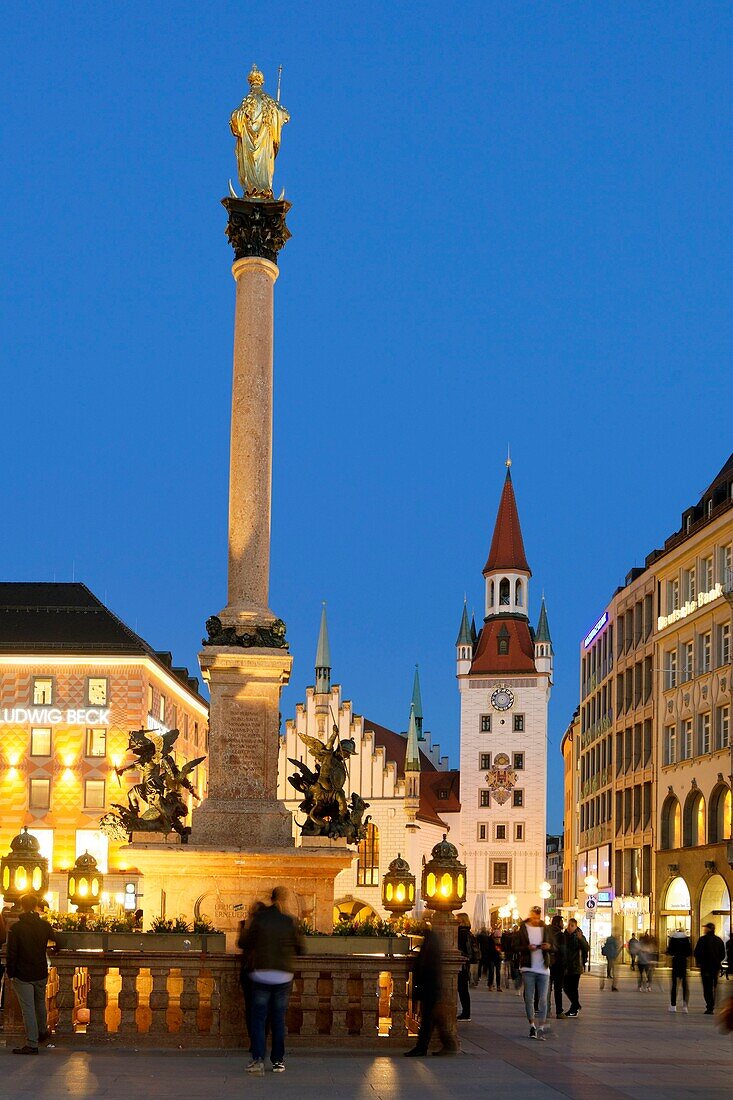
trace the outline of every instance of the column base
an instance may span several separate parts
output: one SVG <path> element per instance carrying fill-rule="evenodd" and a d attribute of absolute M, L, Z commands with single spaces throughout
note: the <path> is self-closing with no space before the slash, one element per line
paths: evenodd
<path fill-rule="evenodd" d="M 255 850 L 264 848 L 293 849 L 292 816 L 283 803 L 278 801 L 209 798 L 192 811 L 192 828 L 190 844 L 210 848 L 221 848 L 222 844 L 246 850 Z"/>

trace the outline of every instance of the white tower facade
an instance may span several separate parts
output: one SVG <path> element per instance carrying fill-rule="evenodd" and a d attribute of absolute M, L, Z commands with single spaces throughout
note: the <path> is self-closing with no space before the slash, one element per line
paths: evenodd
<path fill-rule="evenodd" d="M 485 620 L 468 656 L 465 646 L 458 653 L 457 674 L 461 704 L 461 849 L 467 868 L 468 894 L 466 911 L 473 918 L 478 894 L 485 895 L 487 919 L 498 922 L 499 910 L 505 906 L 525 918 L 532 904 L 541 904 L 540 887 L 545 878 L 546 845 L 547 723 L 553 667 L 552 648 L 544 600 L 536 637 L 529 623 L 529 593 L 531 573 L 526 557 L 511 476 L 508 467 L 489 555 L 483 571 L 485 586 Z"/>

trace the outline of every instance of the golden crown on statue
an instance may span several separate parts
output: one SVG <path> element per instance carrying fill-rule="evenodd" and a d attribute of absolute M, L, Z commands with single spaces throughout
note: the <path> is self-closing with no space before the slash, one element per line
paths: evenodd
<path fill-rule="evenodd" d="M 265 78 L 262 72 L 257 67 L 255 63 L 253 63 L 252 68 L 248 76 L 248 81 L 251 87 L 260 87 L 264 85 Z"/>

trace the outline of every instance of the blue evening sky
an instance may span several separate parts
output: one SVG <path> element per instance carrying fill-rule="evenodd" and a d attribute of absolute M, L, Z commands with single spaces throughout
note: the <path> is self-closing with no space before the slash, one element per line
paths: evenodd
<path fill-rule="evenodd" d="M 228 121 L 255 59 L 274 88 L 277 65 L 283 63 L 282 99 L 291 112 L 274 181 L 294 204 L 276 292 L 276 409 L 271 606 L 286 619 L 296 665 L 283 704 L 287 716 L 311 681 L 321 600 L 328 600 L 334 674 L 357 711 L 396 729 L 406 727 L 414 662 L 420 662 L 426 722 L 457 763 L 458 702 L 453 648 L 464 594 L 480 613 L 482 579 L 509 443 L 532 580 L 532 619 L 545 589 L 557 660 L 550 724 L 550 827 L 562 823 L 560 739 L 578 699 L 578 643 L 628 570 L 670 533 L 731 452 L 731 290 L 733 9 L 729 4 L 655 3 L 133 3 L 8 3 L 2 17 L 3 118 L 0 174 L 2 383 L 0 576 L 4 579 L 82 579 L 149 642 L 194 667 L 205 618 L 225 604 L 227 479 L 233 292 L 222 198 L 235 171 Z"/>

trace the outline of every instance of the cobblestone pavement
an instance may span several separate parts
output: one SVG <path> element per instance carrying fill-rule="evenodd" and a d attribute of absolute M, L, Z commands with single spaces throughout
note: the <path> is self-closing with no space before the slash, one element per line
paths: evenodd
<path fill-rule="evenodd" d="M 512 990 L 498 994 L 482 988 L 472 991 L 472 1021 L 460 1024 L 464 1053 L 454 1058 L 404 1059 L 401 1054 L 340 1053 L 335 1046 L 312 1052 L 295 1051 L 288 1057 L 286 1074 L 252 1078 L 245 1074 L 246 1057 L 239 1053 L 78 1050 L 51 1049 L 33 1058 L 20 1058 L 0 1049 L 0 1095 L 14 1100 L 103 1097 L 127 1100 L 208 1100 L 213 1097 L 280 1097 L 284 1100 L 337 1100 L 413 1100 L 434 1097 L 449 1100 L 506 1095 L 528 1100 L 565 1096 L 577 1100 L 614 1100 L 618 1097 L 673 1100 L 692 1097 L 714 1100 L 731 1097 L 733 1080 L 733 1038 L 719 1034 L 714 1017 L 704 1016 L 699 979 L 692 975 L 690 1015 L 668 1013 L 667 975 L 662 971 L 658 987 L 651 993 L 638 993 L 626 967 L 619 992 L 600 991 L 598 977 L 585 976 L 581 983 L 582 1011 L 577 1019 L 554 1021 L 546 1044 L 529 1041 L 521 1000 Z"/>

